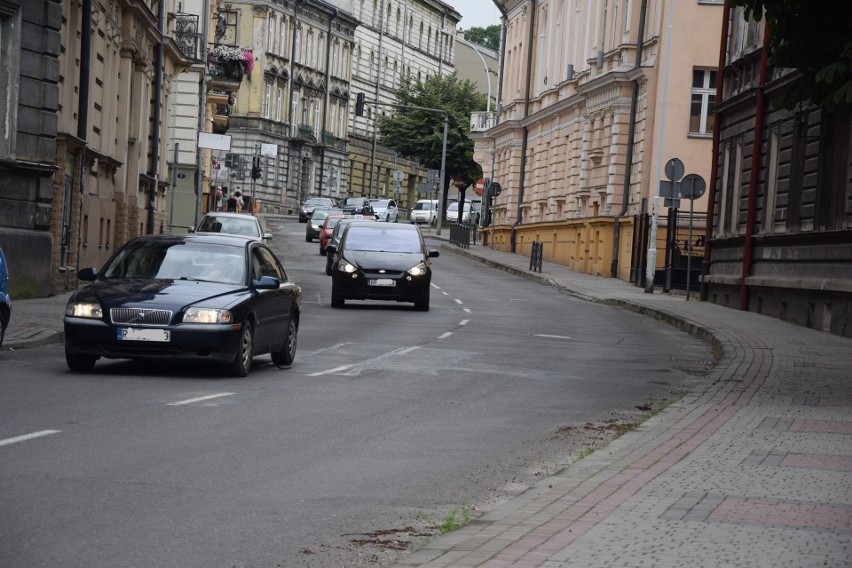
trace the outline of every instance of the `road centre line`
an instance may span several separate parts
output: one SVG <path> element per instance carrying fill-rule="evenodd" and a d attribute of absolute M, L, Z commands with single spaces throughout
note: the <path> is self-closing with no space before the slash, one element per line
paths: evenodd
<path fill-rule="evenodd" d="M 412 347 L 404 348 L 396 352 L 397 355 L 403 355 L 411 352 L 420 348 L 420 346 L 410 346 Z"/>
<path fill-rule="evenodd" d="M 462 300 L 458 299 L 453 300 L 458 304 L 460 305 L 463 304 Z"/>
<path fill-rule="evenodd" d="M 219 393 L 185 400 L 176 402 L 168 403 L 169 406 L 174 406 L 185 405 L 214 399 L 229 396 L 237 394 L 229 391 L 224 393 Z"/>
<path fill-rule="evenodd" d="M 444 339 L 450 337 L 455 332 L 448 331 L 450 332 L 446 332 L 441 335 L 436 338 L 438 339 Z"/>
<path fill-rule="evenodd" d="M 431 287 L 435 288 L 436 290 L 440 290 L 440 287 L 433 283 L 430 283 Z"/>
<path fill-rule="evenodd" d="M 464 312 L 469 314 L 470 312 L 471 314 L 471 309 L 467 308 L 463 308 L 463 310 Z"/>
<path fill-rule="evenodd" d="M 444 291 L 441 291 L 442 294 L 446 296 L 449 296 L 449 293 Z"/>
<path fill-rule="evenodd" d="M 467 319 L 465 319 L 460 321 L 459 326 L 463 326 L 467 325 L 468 322 L 469 324 L 469 320 Z"/>
<path fill-rule="evenodd" d="M 561 339 L 571 339 L 571 337 L 567 336 L 558 335 L 544 334 L 533 334 L 533 336 L 538 337 L 546 338 Z"/>
<path fill-rule="evenodd" d="M 58 430 L 44 430 L 42 431 L 35 432 L 1 440 L 0 441 L 0 446 L 9 445 L 14 443 L 21 442 L 45 436 L 62 432 Z"/>

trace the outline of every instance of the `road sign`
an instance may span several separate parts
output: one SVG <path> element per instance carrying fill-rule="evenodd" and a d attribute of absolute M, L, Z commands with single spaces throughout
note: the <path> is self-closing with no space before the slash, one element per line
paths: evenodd
<path fill-rule="evenodd" d="M 700 198 L 706 192 L 706 182 L 699 174 L 689 174 L 682 179 L 680 183 L 680 191 L 681 197 L 692 200 Z"/>
<path fill-rule="evenodd" d="M 396 170 L 393 175 L 393 177 L 394 181 L 398 182 L 402 182 L 405 176 L 404 172 L 400 171 L 401 170 Z"/>
<path fill-rule="evenodd" d="M 454 186 L 455 187 L 459 189 L 465 188 L 468 184 L 464 181 L 464 179 L 459 177 L 455 177 L 452 181 Z"/>
<path fill-rule="evenodd" d="M 486 185 L 486 181 L 484 178 L 480 178 L 475 184 L 474 186 L 474 190 L 476 194 L 481 196 L 484 192 Z"/>
<path fill-rule="evenodd" d="M 678 197 L 677 192 L 677 186 L 676 182 L 663 180 L 660 180 L 659 185 L 659 197 L 668 198 L 674 198 Z"/>
<path fill-rule="evenodd" d="M 427 169 L 426 182 L 430 184 L 434 184 L 439 182 L 440 171 L 436 169 Z"/>
<path fill-rule="evenodd" d="M 683 163 L 680 159 L 676 158 L 671 158 L 666 164 L 665 169 L 665 173 L 667 178 L 673 181 L 677 181 L 681 179 L 685 172 L 685 168 Z"/>

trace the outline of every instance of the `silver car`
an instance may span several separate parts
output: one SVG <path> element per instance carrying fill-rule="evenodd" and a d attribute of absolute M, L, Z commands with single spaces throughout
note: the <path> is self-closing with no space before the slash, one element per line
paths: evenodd
<path fill-rule="evenodd" d="M 371 199 L 370 203 L 373 209 L 374 215 L 377 221 L 392 222 L 398 222 L 398 208 L 394 199 Z"/>

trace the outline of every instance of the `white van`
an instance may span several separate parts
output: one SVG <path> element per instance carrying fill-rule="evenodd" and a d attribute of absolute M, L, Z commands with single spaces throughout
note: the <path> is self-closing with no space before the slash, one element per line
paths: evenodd
<path fill-rule="evenodd" d="M 410 212 L 410 222 L 414 224 L 436 224 L 438 211 L 438 200 L 418 200 Z"/>

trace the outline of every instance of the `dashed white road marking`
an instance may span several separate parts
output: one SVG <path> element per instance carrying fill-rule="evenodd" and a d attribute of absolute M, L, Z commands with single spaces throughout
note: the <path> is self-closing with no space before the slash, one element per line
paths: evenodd
<path fill-rule="evenodd" d="M 453 300 L 458 304 L 460 305 L 463 304 L 462 300 L 458 299 Z"/>
<path fill-rule="evenodd" d="M 21 442 L 57 433 L 62 432 L 58 430 L 44 430 L 1 440 L 0 441 L 0 446 L 9 445 L 14 443 Z"/>
<path fill-rule="evenodd" d="M 396 352 L 397 355 L 403 355 L 411 352 L 420 348 L 420 346 L 410 346 L 412 347 L 404 348 Z"/>
<path fill-rule="evenodd" d="M 234 395 L 237 393 L 229 392 L 225 392 L 185 400 L 176 402 L 169 403 L 166 405 L 174 406 L 185 405 L 224 397 Z"/>
<path fill-rule="evenodd" d="M 329 374 L 331 374 L 349 369 L 354 365 L 348 364 L 350 365 L 344 365 L 331 369 L 314 373 L 309 374 L 308 376 L 319 376 Z"/>
<path fill-rule="evenodd" d="M 436 290 L 440 290 L 440 287 L 433 283 L 430 283 L 431 287 L 435 288 Z"/>
<path fill-rule="evenodd" d="M 449 293 L 444 291 L 441 291 L 442 294 L 446 296 L 449 296 Z"/>
<path fill-rule="evenodd" d="M 464 319 L 459 322 L 459 326 L 464 326 L 468 324 L 469 322 L 469 320 L 468 319 Z"/>
<path fill-rule="evenodd" d="M 467 308 L 463 308 L 463 310 L 464 312 L 469 314 L 470 312 L 471 314 L 471 309 Z"/>
<path fill-rule="evenodd" d="M 436 338 L 438 339 L 444 339 L 451 336 L 455 332 L 446 332 L 441 335 Z"/>
<path fill-rule="evenodd" d="M 538 337 L 546 338 L 561 339 L 571 339 L 571 337 L 567 336 L 558 335 L 544 334 L 533 334 L 533 336 Z"/>

